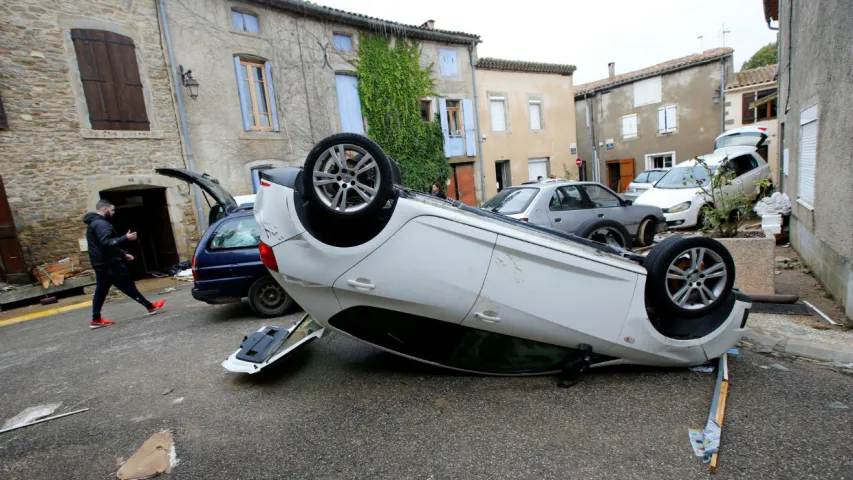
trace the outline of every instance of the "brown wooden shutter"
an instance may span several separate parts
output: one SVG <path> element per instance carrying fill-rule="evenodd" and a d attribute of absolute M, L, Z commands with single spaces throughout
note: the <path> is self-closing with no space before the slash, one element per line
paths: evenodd
<path fill-rule="evenodd" d="M 146 112 L 143 90 L 138 68 L 133 41 L 128 37 L 105 31 L 81 29 L 73 29 L 71 33 L 77 57 L 92 128 L 98 130 L 149 130 L 150 126 Z"/>
<path fill-rule="evenodd" d="M 750 109 L 749 106 L 751 103 L 755 101 L 755 92 L 743 94 L 742 99 L 742 124 L 745 125 L 755 123 L 755 113 L 754 109 Z"/>

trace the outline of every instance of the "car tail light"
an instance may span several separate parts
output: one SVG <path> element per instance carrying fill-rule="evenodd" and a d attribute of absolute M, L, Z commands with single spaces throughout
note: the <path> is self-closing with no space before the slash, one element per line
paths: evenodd
<path fill-rule="evenodd" d="M 264 180 L 261 180 L 260 182 L 260 186 L 265 187 L 271 186 L 272 185 L 268 182 Z"/>
<path fill-rule="evenodd" d="M 198 268 L 195 263 L 195 255 L 193 255 L 193 260 L 189 263 L 193 270 L 193 281 L 196 282 L 198 281 Z"/>
<path fill-rule="evenodd" d="M 272 247 L 268 246 L 264 242 L 260 242 L 259 247 L 260 255 L 262 263 L 270 270 L 273 271 L 278 272 L 278 267 L 277 263 Z"/>
<path fill-rule="evenodd" d="M 758 130 L 765 131 L 768 129 L 765 127 L 758 127 Z"/>

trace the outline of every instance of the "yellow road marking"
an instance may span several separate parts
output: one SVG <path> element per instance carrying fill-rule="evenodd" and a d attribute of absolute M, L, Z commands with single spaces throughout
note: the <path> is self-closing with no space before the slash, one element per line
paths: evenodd
<path fill-rule="evenodd" d="M 0 321 L 0 327 L 39 318 L 77 309 L 91 306 L 92 302 L 91 300 L 85 302 L 69 305 L 24 315 L 5 320 Z"/>

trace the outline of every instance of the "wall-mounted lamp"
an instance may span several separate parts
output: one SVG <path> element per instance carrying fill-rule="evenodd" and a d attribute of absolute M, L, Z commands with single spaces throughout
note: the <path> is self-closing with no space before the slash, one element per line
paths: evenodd
<path fill-rule="evenodd" d="M 721 97 L 721 90 L 722 89 L 718 88 L 716 89 L 715 90 L 714 95 L 712 98 L 714 104 L 719 104 Z"/>
<path fill-rule="evenodd" d="M 182 83 L 185 87 L 187 87 L 190 93 L 190 97 L 195 100 L 198 95 L 199 84 L 196 79 L 192 78 L 191 69 L 184 72 L 182 64 L 179 67 L 181 75 Z"/>

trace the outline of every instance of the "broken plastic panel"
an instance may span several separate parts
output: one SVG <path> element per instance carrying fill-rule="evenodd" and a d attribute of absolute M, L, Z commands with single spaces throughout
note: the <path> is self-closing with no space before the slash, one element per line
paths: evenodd
<path fill-rule="evenodd" d="M 274 363 L 300 346 L 316 338 L 322 337 L 326 331 L 307 313 L 299 322 L 289 329 L 282 328 L 275 326 L 265 326 L 243 340 L 239 349 L 221 363 L 225 369 L 233 372 L 253 374 Z"/>

